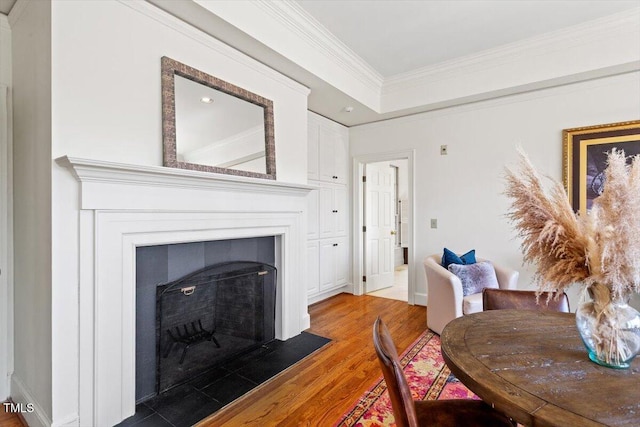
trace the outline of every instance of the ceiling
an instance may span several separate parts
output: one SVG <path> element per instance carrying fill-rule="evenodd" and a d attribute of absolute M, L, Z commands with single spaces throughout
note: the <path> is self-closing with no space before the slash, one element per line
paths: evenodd
<path fill-rule="evenodd" d="M 309 88 L 308 109 L 340 123 L 351 126 L 418 113 L 488 98 L 461 95 L 446 102 L 416 100 L 410 104 L 411 92 L 395 93 L 395 99 L 403 102 L 390 102 L 387 94 L 410 81 L 415 82 L 436 70 L 441 74 L 462 61 L 466 66 L 478 57 L 491 57 L 488 52 L 515 50 L 533 40 L 537 43 L 548 34 L 618 13 L 635 9 L 634 19 L 640 23 L 640 0 L 375 0 L 260 0 L 238 1 L 202 0 L 145 0 L 155 5 Z M 490 96 L 501 96 L 541 88 L 515 84 L 516 91 L 494 90 Z M 430 96 L 439 92 L 444 85 L 424 87 L 420 95 Z M 296 58 L 296 50 L 287 50 L 292 39 L 306 43 Z M 14 4 L 14 0 L 0 0 L 0 12 L 7 14 Z M 451 87 L 468 85 L 466 79 L 446 83 Z M 250 21 L 257 18 L 279 16 L 277 21 Z M 325 60 L 326 68 L 305 60 Z M 529 67 L 542 75 L 546 70 Z M 353 112 L 345 113 L 346 106 L 353 106 Z M 571 82 L 563 79 L 549 85 Z M 629 68 L 636 71 L 638 64 Z M 592 75 L 580 78 L 597 78 Z M 281 38 L 285 32 L 289 38 Z"/>
<path fill-rule="evenodd" d="M 0 0 L 0 13 L 7 15 L 8 15 L 13 6 L 16 1 L 17 0 Z"/>
<path fill-rule="evenodd" d="M 421 0 L 368 1 L 358 0 L 297 0 L 298 4 L 385 78 L 521 40 L 640 6 L 640 1 L 590 0 L 566 0 L 562 1 L 494 0 Z"/>

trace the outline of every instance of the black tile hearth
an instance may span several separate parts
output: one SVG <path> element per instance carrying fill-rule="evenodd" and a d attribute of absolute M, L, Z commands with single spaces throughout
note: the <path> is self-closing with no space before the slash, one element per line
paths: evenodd
<path fill-rule="evenodd" d="M 185 384 L 173 388 L 164 393 L 149 400 L 145 404 L 166 420 L 173 426 L 178 427 L 187 427 L 192 425 L 221 408 L 224 405 L 212 399 L 189 384 Z"/>
<path fill-rule="evenodd" d="M 204 388 L 202 390 L 206 395 L 225 405 L 231 402 L 256 387 L 258 384 L 235 373 L 232 373 L 208 385 Z"/>
<path fill-rule="evenodd" d="M 136 406 L 136 413 L 119 424 L 118 427 L 185 427 L 193 425 L 308 356 L 330 342 L 329 339 L 305 332 L 286 341 L 274 340 L 255 350 L 222 365 L 214 368 L 182 385 L 175 387 Z"/>
<path fill-rule="evenodd" d="M 153 414 L 145 418 L 139 422 L 134 425 L 137 427 L 173 427 L 173 425 L 169 422 L 156 413 Z"/>

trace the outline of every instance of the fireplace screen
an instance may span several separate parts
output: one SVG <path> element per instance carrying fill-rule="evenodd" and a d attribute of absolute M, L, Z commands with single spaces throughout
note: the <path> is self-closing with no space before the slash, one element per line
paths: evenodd
<path fill-rule="evenodd" d="M 217 264 L 192 273 L 175 281 L 157 286 L 156 319 L 157 393 L 161 393 L 194 377 L 240 354 L 254 349 L 274 339 L 275 334 L 276 268 L 270 265 L 257 262 L 243 261 Z"/>

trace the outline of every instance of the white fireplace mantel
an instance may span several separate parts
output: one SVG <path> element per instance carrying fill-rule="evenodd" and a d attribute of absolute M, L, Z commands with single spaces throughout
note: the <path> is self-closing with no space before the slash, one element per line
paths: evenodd
<path fill-rule="evenodd" d="M 285 183 L 272 180 L 211 173 L 157 166 L 135 165 L 64 156 L 55 160 L 59 165 L 69 168 L 81 185 L 82 189 L 81 209 L 149 209 L 176 206 L 183 202 L 192 209 L 201 206 L 192 199 L 193 193 L 214 191 L 253 196 L 264 194 L 268 197 L 275 195 L 293 197 L 304 197 L 316 187 L 304 184 Z M 119 186 L 125 186 L 128 190 L 125 194 L 134 198 L 124 198 L 122 194 L 108 191 Z M 107 190 L 105 193 L 93 190 Z"/>
<path fill-rule="evenodd" d="M 80 344 L 79 425 L 114 425 L 135 413 L 135 259 L 137 247 L 144 246 L 251 237 L 275 236 L 278 277 L 276 312 L 276 338 L 287 339 L 310 327 L 307 303 L 305 264 L 307 205 L 306 197 L 313 186 L 152 166 L 140 166 L 76 158 L 64 156 L 55 160 L 59 165 L 68 168 L 80 184 L 80 269 L 79 328 Z"/>

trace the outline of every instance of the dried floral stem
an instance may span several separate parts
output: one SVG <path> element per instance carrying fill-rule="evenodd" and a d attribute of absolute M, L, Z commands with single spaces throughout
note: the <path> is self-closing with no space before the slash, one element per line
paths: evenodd
<path fill-rule="evenodd" d="M 593 301 L 587 304 L 582 307 L 583 313 L 595 319 L 594 333 L 594 349 L 599 359 L 610 365 L 617 365 L 626 360 L 631 356 L 631 351 L 621 331 L 620 325 L 624 322 L 619 313 L 615 311 L 615 307 L 612 303 L 610 289 L 600 283 L 596 283 L 589 286 L 588 291 Z"/>
<path fill-rule="evenodd" d="M 575 215 L 561 183 L 551 180 L 550 190 L 546 191 L 541 179 L 524 153 L 520 152 L 519 174 L 506 169 L 506 195 L 512 199 L 511 208 L 508 216 L 522 240 L 521 246 L 525 262 L 535 265 L 535 277 L 539 294 L 545 291 L 560 292 L 577 282 L 590 292 L 593 302 L 582 308 L 595 318 L 595 347 L 599 358 L 607 363 L 616 364 L 629 358 L 631 350 L 621 335 L 622 316 L 614 310 L 612 302 L 626 299 L 634 292 L 640 291 L 640 196 L 640 156 L 635 156 L 629 166 L 623 151 L 614 149 L 608 155 L 608 164 L 605 174 L 605 186 L 601 195 L 594 200 L 591 210 L 584 216 Z"/>
<path fill-rule="evenodd" d="M 509 216 L 522 240 L 522 247 L 525 262 L 533 264 L 537 267 L 535 277 L 540 291 L 562 291 L 575 282 L 582 282 L 591 275 L 587 257 L 588 240 L 583 232 L 583 226 L 574 213 L 560 184 L 554 181 L 550 192 L 546 193 L 541 179 L 525 155 L 521 152 L 520 163 L 521 174 L 519 175 L 510 170 L 506 171 L 507 188 L 506 195 L 513 199 Z"/>
<path fill-rule="evenodd" d="M 588 286 L 596 282 L 607 286 L 615 299 L 640 291 L 640 189 L 640 157 L 634 157 L 631 166 L 627 165 L 624 151 L 614 150 L 609 154 L 606 175 L 606 184 L 602 195 L 595 200 L 592 209 L 584 216 L 575 215 L 561 184 L 550 179 L 551 187 L 547 192 L 541 179 L 524 153 L 520 152 L 520 170 L 518 174 L 508 169 L 506 173 L 507 186 L 505 194 L 512 199 L 509 217 L 522 240 L 521 246 L 525 261 L 536 266 L 535 278 L 540 291 L 563 291 L 575 282 Z"/>

